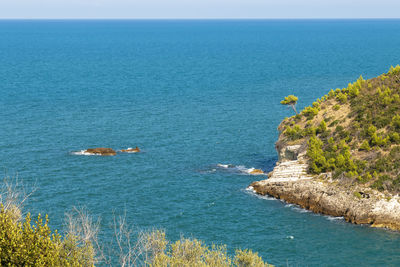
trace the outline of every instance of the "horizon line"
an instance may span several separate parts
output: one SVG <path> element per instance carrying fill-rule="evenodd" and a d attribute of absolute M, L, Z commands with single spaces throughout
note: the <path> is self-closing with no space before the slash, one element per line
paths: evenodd
<path fill-rule="evenodd" d="M 103 17 L 95 18 L 85 17 L 79 18 L 67 17 L 61 18 L 43 17 L 23 18 L 16 17 L 14 18 L 0 18 L 0 20 L 399 20 L 400 17 L 387 18 L 377 17 L 340 17 L 318 18 L 310 18 L 306 17 L 290 18 L 244 18 L 246 17 L 240 18 L 206 18 L 208 17 L 202 18 L 168 18 L 170 17 L 160 18 L 112 18 Z"/>

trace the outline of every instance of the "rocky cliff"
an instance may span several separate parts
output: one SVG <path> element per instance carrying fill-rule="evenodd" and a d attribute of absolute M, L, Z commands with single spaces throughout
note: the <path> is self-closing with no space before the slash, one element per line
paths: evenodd
<path fill-rule="evenodd" d="M 330 174 L 325 174 L 317 176 L 312 176 L 306 173 L 308 166 L 306 162 L 304 146 L 300 145 L 292 146 L 281 146 L 278 152 L 280 157 L 279 161 L 273 171 L 268 174 L 269 178 L 265 180 L 254 182 L 250 186 L 257 194 L 264 195 L 269 195 L 287 202 L 295 204 L 314 212 L 328 215 L 344 217 L 347 221 L 358 224 L 369 224 L 375 227 L 386 227 L 395 230 L 400 230 L 400 197 L 386 194 L 364 187 L 350 184 L 348 185 L 339 185 L 339 183 L 332 180 Z"/>
<path fill-rule="evenodd" d="M 400 231 L 400 149 L 400 65 L 381 76 L 368 80 L 361 78 L 346 88 L 333 90 L 297 115 L 282 121 L 278 128 L 280 134 L 276 146 L 279 159 L 273 171 L 268 174 L 268 179 L 252 183 L 249 187 L 259 194 L 272 196 L 300 206 L 315 212 L 335 216 L 341 216 L 350 222 L 358 224 L 369 224 L 375 227 L 385 227 Z"/>

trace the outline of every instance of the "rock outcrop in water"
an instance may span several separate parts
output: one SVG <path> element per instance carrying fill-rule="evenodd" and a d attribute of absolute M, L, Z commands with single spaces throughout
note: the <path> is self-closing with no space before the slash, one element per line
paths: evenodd
<path fill-rule="evenodd" d="M 255 175 L 264 175 L 265 173 L 260 169 L 254 169 L 250 171 L 250 174 Z"/>
<path fill-rule="evenodd" d="M 385 227 L 400 231 L 400 175 L 400 117 L 398 113 L 400 109 L 400 66 L 379 77 L 366 81 L 361 78 L 347 88 L 332 90 L 329 94 L 314 102 L 312 107 L 305 108 L 300 114 L 284 120 L 278 128 L 280 133 L 276 146 L 279 156 L 279 160 L 272 172 L 268 173 L 269 179 L 252 183 L 250 187 L 258 194 L 272 196 L 300 206 L 315 212 L 335 216 L 341 216 L 350 222 L 358 224 L 369 224 L 375 227 Z"/>
<path fill-rule="evenodd" d="M 94 154 L 95 155 L 108 156 L 112 156 L 116 155 L 116 151 L 111 148 L 90 148 L 86 150 L 85 149 L 84 153 Z"/>

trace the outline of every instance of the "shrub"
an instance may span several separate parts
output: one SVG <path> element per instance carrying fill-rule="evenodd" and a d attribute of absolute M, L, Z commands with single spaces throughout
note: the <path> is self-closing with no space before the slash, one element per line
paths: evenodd
<path fill-rule="evenodd" d="M 315 136 L 317 132 L 317 128 L 312 126 L 309 127 L 304 129 L 303 133 L 304 131 L 304 134 L 302 135 L 307 136 Z"/>
<path fill-rule="evenodd" d="M 91 244 L 87 243 L 82 245 L 78 245 L 75 237 L 69 236 L 63 240 L 57 232 L 52 233 L 48 225 L 48 220 L 47 215 L 44 221 L 39 214 L 34 226 L 31 223 L 31 218 L 29 213 L 22 222 L 15 221 L 11 212 L 6 210 L 2 207 L 0 213 L 0 265 L 5 266 L 92 266 L 94 263 L 94 250 Z"/>
<path fill-rule="evenodd" d="M 360 91 L 359 90 L 364 82 L 364 80 L 361 75 L 360 78 L 353 84 L 349 84 L 347 90 L 348 88 L 348 93 L 350 97 L 354 97 L 358 96 Z"/>
<path fill-rule="evenodd" d="M 362 197 L 360 193 L 361 192 L 356 192 L 358 191 L 354 192 L 354 196 L 359 199 L 363 198 Z"/>
<path fill-rule="evenodd" d="M 327 125 L 325 121 L 323 120 L 322 120 L 316 131 L 318 133 L 323 133 L 327 131 Z"/>
<path fill-rule="evenodd" d="M 301 115 L 300 114 L 296 114 L 294 118 L 296 120 L 294 121 L 298 121 L 297 122 L 301 120 Z"/>
<path fill-rule="evenodd" d="M 294 140 L 301 139 L 303 136 L 303 130 L 297 125 L 292 126 L 294 127 L 287 126 L 284 132 L 284 133 L 289 139 Z"/>
<path fill-rule="evenodd" d="M 236 250 L 235 255 L 234 262 L 236 266 L 241 267 L 266 267 L 273 266 L 266 263 L 264 263 L 262 259 L 258 254 L 246 249 L 247 250 Z"/>
<path fill-rule="evenodd" d="M 390 178 L 388 175 L 381 175 L 372 185 L 371 187 L 380 191 L 382 191 L 388 189 L 388 188 L 385 182 L 391 179 Z"/>
<path fill-rule="evenodd" d="M 310 161 L 310 171 L 313 173 L 318 174 L 325 171 L 329 165 L 324 155 L 324 151 L 322 149 L 323 144 L 321 140 L 319 138 L 315 137 L 311 137 L 308 143 L 307 156 L 309 157 Z"/>
<path fill-rule="evenodd" d="M 334 90 L 332 89 L 331 89 L 328 94 L 328 99 L 330 99 L 334 98 L 336 94 Z"/>
<path fill-rule="evenodd" d="M 391 124 L 394 129 L 399 130 L 400 130 L 400 115 L 396 114 L 392 119 Z"/>
<path fill-rule="evenodd" d="M 342 131 L 337 132 L 339 133 L 339 137 L 343 140 L 347 142 L 348 142 L 348 141 L 350 138 L 350 133 L 348 131 L 344 130 Z"/>
<path fill-rule="evenodd" d="M 368 182 L 369 181 L 373 178 L 371 174 L 368 172 L 367 171 L 364 175 L 359 177 L 359 182 L 364 183 Z"/>
<path fill-rule="evenodd" d="M 169 266 L 183 266 L 226 267 L 234 266 L 243 267 L 267 267 L 272 266 L 265 262 L 255 253 L 250 250 L 236 250 L 234 258 L 228 256 L 225 246 L 211 246 L 211 248 L 205 245 L 200 241 L 196 239 L 191 239 L 181 238 L 181 239 L 167 246 L 156 254 L 153 262 L 149 265 L 154 267 Z"/>
<path fill-rule="evenodd" d="M 359 150 L 370 151 L 371 148 L 368 141 L 366 139 L 361 145 L 359 149 Z"/>
<path fill-rule="evenodd" d="M 371 145 L 375 145 L 380 146 L 384 145 L 385 143 L 382 137 L 378 136 L 375 132 L 371 137 Z"/>
<path fill-rule="evenodd" d="M 400 143 L 400 137 L 399 133 L 395 132 L 392 132 L 388 135 L 390 136 L 390 140 L 392 143 L 396 143 L 396 144 Z"/>
<path fill-rule="evenodd" d="M 388 73 L 390 75 L 395 75 L 400 73 L 400 65 L 398 65 L 395 67 L 391 66 L 391 67 Z"/>
<path fill-rule="evenodd" d="M 307 117 L 308 121 L 309 120 L 313 118 L 317 115 L 319 110 L 317 108 L 313 107 L 306 107 L 302 112 L 303 115 Z"/>
<path fill-rule="evenodd" d="M 110 257 L 104 256 L 96 241 L 99 223 L 93 223 L 91 218 L 84 209 L 75 209 L 75 212 L 67 215 L 68 230 L 64 238 L 56 231 L 52 232 L 49 227 L 47 215 L 44 219 L 39 215 L 35 223 L 31 224 L 31 216 L 28 212 L 25 218 L 15 215 L 20 214 L 20 210 L 16 210 L 21 199 L 12 198 L 21 195 L 18 191 L 9 191 L 15 189 L 14 185 L 3 190 L 6 183 L 3 183 L 0 194 L 0 266 L 93 266 L 97 261 L 95 252 L 98 252 L 105 265 L 115 266 L 116 262 L 111 263 L 111 256 L 115 256 L 115 250 L 111 251 Z M 260 256 L 250 250 L 236 250 L 236 255 L 232 257 L 227 254 L 226 246 L 219 246 L 213 245 L 209 247 L 199 240 L 182 238 L 174 243 L 168 242 L 163 231 L 156 230 L 146 233 L 140 232 L 136 238 L 131 238 L 132 230 L 127 228 L 125 224 L 125 217 L 120 217 L 118 224 L 114 221 L 116 244 L 112 247 L 117 249 L 120 266 L 200 266 L 204 267 L 247 266 L 272 266 L 262 260 Z M 4 206 L 3 203 L 8 203 L 11 197 L 13 201 L 13 205 Z"/>
<path fill-rule="evenodd" d="M 345 128 L 341 125 L 338 125 L 335 129 L 336 132 L 339 133 L 343 131 L 344 129 Z"/>
<path fill-rule="evenodd" d="M 312 105 L 312 107 L 318 110 L 320 109 L 320 103 L 319 102 L 321 101 L 316 101 L 318 102 L 313 102 Z"/>
<path fill-rule="evenodd" d="M 368 136 L 372 137 L 375 133 L 376 135 L 376 130 L 377 130 L 375 126 L 371 125 L 368 127 L 367 134 L 368 132 Z"/>
<path fill-rule="evenodd" d="M 340 93 L 336 95 L 336 99 L 342 104 L 346 103 L 347 101 L 347 97 L 344 93 Z"/>
<path fill-rule="evenodd" d="M 395 103 L 399 103 L 400 101 L 400 95 L 398 94 L 394 94 L 392 95 L 393 99 L 394 104 Z"/>
<path fill-rule="evenodd" d="M 387 157 L 380 157 L 375 163 L 373 167 L 374 171 L 376 171 L 380 173 L 387 172 L 391 171 L 392 167 L 392 165 L 390 159 Z"/>

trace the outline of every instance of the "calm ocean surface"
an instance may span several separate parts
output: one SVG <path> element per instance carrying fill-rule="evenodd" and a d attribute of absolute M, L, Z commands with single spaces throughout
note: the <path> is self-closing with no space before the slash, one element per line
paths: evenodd
<path fill-rule="evenodd" d="M 11 176 L 16 175 L 27 184 L 35 183 L 38 188 L 27 204 L 26 211 L 49 214 L 52 228 L 62 228 L 64 214 L 74 206 L 85 205 L 93 215 L 102 217 L 103 240 L 111 236 L 112 214 L 121 215 L 126 211 L 128 222 L 144 229 L 153 227 L 165 229 L 170 240 L 177 240 L 181 234 L 220 244 L 225 243 L 230 248 L 250 248 L 258 252 L 270 263 L 281 266 L 400 266 L 400 233 L 354 225 L 340 220 L 307 212 L 279 201 L 255 196 L 244 190 L 252 182 L 263 177 L 223 171 L 215 166 L 220 163 L 271 170 L 278 158 L 274 147 L 279 121 L 293 113 L 278 103 L 283 97 L 292 93 L 299 96 L 299 109 L 309 104 L 332 88 L 343 87 L 360 76 L 370 78 L 387 71 L 389 67 L 400 63 L 400 20 L 358 20 L 172 21 L 156 21 L 0 21 L 0 167 Z M 101 146 L 121 149 L 138 145 L 145 152 L 138 154 L 120 154 L 114 157 L 82 156 L 71 154 L 82 149 Z"/>

